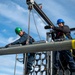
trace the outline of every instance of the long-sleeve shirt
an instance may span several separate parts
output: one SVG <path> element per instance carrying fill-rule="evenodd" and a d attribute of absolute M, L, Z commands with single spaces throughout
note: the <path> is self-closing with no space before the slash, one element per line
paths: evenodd
<path fill-rule="evenodd" d="M 24 32 L 23 36 L 22 36 L 17 40 L 11 43 L 11 45 L 19 44 L 26 45 L 26 42 L 28 38 L 28 34 Z M 35 40 L 30 36 L 29 37 L 29 44 L 33 44 L 31 43 Z"/>
<path fill-rule="evenodd" d="M 24 32 L 24 34 L 17 40 L 5 46 L 6 48 L 10 46 L 8 45 L 14 45 L 19 44 L 26 45 L 26 41 L 28 40 L 28 34 Z M 29 44 L 33 44 L 31 43 L 35 41 L 30 35 L 29 37 Z M 36 54 L 34 53 L 28 53 L 33 56 Z"/>
<path fill-rule="evenodd" d="M 64 34 L 68 39 L 72 39 L 71 35 L 70 34 L 70 28 L 66 25 L 65 25 L 61 27 L 53 27 L 53 30 L 55 30 L 56 34 L 55 40 L 56 39 L 64 38 Z"/>

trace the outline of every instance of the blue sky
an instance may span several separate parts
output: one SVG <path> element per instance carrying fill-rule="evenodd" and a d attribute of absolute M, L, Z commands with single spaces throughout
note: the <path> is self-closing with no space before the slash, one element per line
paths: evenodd
<path fill-rule="evenodd" d="M 4 46 L 9 43 L 19 38 L 20 37 L 16 35 L 14 31 L 15 27 L 20 27 L 25 31 L 27 32 L 28 28 L 27 30 L 28 24 L 28 11 L 27 6 L 25 0 L 0 0 L 0 46 Z M 56 23 L 57 19 L 61 18 L 64 19 L 65 23 L 65 24 L 69 25 L 70 28 L 75 27 L 75 0 L 64 0 L 66 1 L 62 0 L 35 0 L 38 4 L 41 3 L 42 3 L 43 8 L 42 9 L 54 24 L 56 25 Z M 0 75 L 13 75 L 14 73 L 14 69 L 15 55 L 8 55 L 6 56 L 0 56 Z M 39 31 L 42 38 L 43 39 L 45 39 L 45 36 L 46 30 L 44 30 L 44 26 L 45 26 L 36 14 L 34 14 L 36 19 L 36 23 Z M 36 39 L 34 40 L 39 40 L 35 26 L 31 15 L 31 26 L 30 35 Z M 17 62 L 17 71 L 16 75 L 22 75 L 23 70 L 23 66 L 22 63 Z"/>

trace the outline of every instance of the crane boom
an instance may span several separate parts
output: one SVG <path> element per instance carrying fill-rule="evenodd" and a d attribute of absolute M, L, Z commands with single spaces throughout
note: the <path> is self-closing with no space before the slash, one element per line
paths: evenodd
<path fill-rule="evenodd" d="M 32 4 L 34 8 L 40 15 L 46 22 L 49 26 L 52 25 L 50 26 L 54 26 L 54 25 L 51 21 L 46 15 L 40 8 L 38 4 L 33 0 L 26 0 L 26 2 L 29 6 L 30 5 Z"/>
<path fill-rule="evenodd" d="M 62 50 L 66 50 L 75 49 L 75 40 L 66 40 L 68 41 L 55 42 L 47 43 L 35 44 L 22 46 L 16 47 L 0 48 L 0 55 L 4 55 L 13 54 L 28 53 L 31 53 L 45 51 L 54 51 L 58 50 L 58 51 Z M 58 46 L 59 46 L 59 47 L 58 48 Z"/>

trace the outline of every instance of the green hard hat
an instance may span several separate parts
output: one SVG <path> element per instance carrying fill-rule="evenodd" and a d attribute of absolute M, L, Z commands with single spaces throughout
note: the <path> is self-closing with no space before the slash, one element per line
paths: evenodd
<path fill-rule="evenodd" d="M 17 34 L 21 33 L 19 32 L 23 30 L 19 27 L 16 27 L 15 30 L 16 34 Z"/>

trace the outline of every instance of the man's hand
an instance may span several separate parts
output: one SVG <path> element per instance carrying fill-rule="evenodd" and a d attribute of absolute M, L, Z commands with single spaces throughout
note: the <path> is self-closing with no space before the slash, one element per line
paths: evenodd
<path fill-rule="evenodd" d="M 9 44 L 4 47 L 7 48 L 12 44 Z"/>
<path fill-rule="evenodd" d="M 51 29 L 53 29 L 53 26 L 50 26 Z"/>
<path fill-rule="evenodd" d="M 27 40 L 26 43 L 27 46 L 29 44 L 29 40 Z"/>
<path fill-rule="evenodd" d="M 53 29 L 55 27 L 53 26 L 49 25 L 44 27 L 46 29 L 51 29 L 49 28 Z"/>

